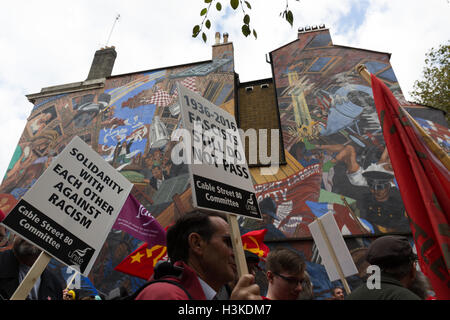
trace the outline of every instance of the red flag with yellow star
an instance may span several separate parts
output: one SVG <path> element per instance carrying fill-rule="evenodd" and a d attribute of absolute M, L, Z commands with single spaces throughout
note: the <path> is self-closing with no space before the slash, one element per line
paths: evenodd
<path fill-rule="evenodd" d="M 156 263 L 161 260 L 167 259 L 167 247 L 162 245 L 156 245 L 150 248 L 149 249 L 147 243 L 144 243 L 122 261 L 119 265 L 114 268 L 114 270 L 121 272 L 147 280 L 149 280 L 153 274 Z"/>
<path fill-rule="evenodd" d="M 257 230 L 251 231 L 241 236 L 242 243 L 243 245 L 243 249 L 251 252 L 257 255 L 261 258 L 265 258 L 270 251 L 268 247 L 264 243 L 264 237 L 268 230 L 266 228 L 261 230 Z"/>

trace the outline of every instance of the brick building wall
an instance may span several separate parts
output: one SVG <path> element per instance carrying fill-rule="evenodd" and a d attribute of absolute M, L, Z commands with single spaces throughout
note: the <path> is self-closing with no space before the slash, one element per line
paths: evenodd
<path fill-rule="evenodd" d="M 250 129 L 255 129 L 257 134 L 258 153 L 261 147 L 260 142 L 260 129 L 267 129 L 267 135 L 266 140 L 267 150 L 261 150 L 265 154 L 271 158 L 272 143 L 271 130 L 276 128 L 281 135 L 280 123 L 275 90 L 272 79 L 265 79 L 256 81 L 239 84 L 238 91 L 237 116 L 239 127 L 245 132 Z M 249 166 L 262 165 L 266 165 L 260 158 L 259 154 L 253 155 L 249 155 L 249 147 L 252 142 L 248 137 L 244 142 L 246 155 Z M 277 141 L 278 145 L 278 163 L 285 163 L 282 140 L 278 137 Z M 256 163 L 251 160 L 255 159 Z"/>

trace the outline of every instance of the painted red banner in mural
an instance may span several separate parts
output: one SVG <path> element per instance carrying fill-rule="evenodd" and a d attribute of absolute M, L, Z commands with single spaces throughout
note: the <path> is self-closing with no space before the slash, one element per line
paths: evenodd
<path fill-rule="evenodd" d="M 313 164 L 284 179 L 257 185 L 255 185 L 255 189 L 258 201 L 270 196 L 275 201 L 277 208 L 278 221 L 275 221 L 276 227 L 288 236 L 309 236 L 310 234 L 307 225 L 315 220 L 315 216 L 305 202 L 306 200 L 318 202 L 320 194 L 321 168 L 321 164 Z"/>
<path fill-rule="evenodd" d="M 449 179 L 443 175 L 449 173 L 438 169 L 441 165 L 439 159 L 432 156 L 432 152 L 421 140 L 414 130 L 414 126 L 390 90 L 376 76 L 372 75 L 372 85 L 377 112 L 379 116 L 389 154 L 406 210 L 410 220 L 419 259 L 421 269 L 430 280 L 438 299 L 450 299 L 450 251 L 449 221 L 450 207 Z"/>

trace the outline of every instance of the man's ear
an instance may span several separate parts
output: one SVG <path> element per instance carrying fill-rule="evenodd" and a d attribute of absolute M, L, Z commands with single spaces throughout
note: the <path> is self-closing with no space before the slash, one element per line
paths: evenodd
<path fill-rule="evenodd" d="M 273 281 L 274 273 L 273 275 L 272 271 L 267 271 L 266 273 L 266 277 L 269 283 Z"/>
<path fill-rule="evenodd" d="M 203 252 L 204 242 L 202 237 L 197 233 L 193 232 L 194 233 L 189 234 L 188 238 L 189 248 L 195 253 L 199 255 L 201 255 Z"/>
<path fill-rule="evenodd" d="M 411 283 L 416 279 L 417 275 L 416 263 L 413 263 L 413 264 L 410 271 Z"/>
<path fill-rule="evenodd" d="M 416 279 L 417 273 L 415 262 L 414 264 L 413 262 L 408 273 L 401 281 L 404 287 L 409 288 L 410 285 L 413 284 L 415 279 Z"/>

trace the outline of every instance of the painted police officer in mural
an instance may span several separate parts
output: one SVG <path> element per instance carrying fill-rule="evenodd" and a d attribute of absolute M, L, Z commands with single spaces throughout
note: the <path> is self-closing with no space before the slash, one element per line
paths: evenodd
<path fill-rule="evenodd" d="M 375 170 L 362 173 L 367 182 L 369 192 L 362 195 L 361 201 L 357 201 L 357 205 L 360 211 L 361 218 L 365 219 L 373 225 L 375 233 L 400 232 L 409 232 L 409 223 L 399 190 L 393 185 L 394 175 L 385 171 L 377 171 Z"/>
<path fill-rule="evenodd" d="M 332 173 L 331 191 L 356 200 L 357 209 L 359 213 L 360 218 L 364 219 L 372 225 L 373 233 L 405 232 L 409 232 L 409 223 L 400 193 L 394 182 L 394 174 L 386 148 L 382 149 L 373 147 L 364 149 L 358 153 L 353 145 L 349 144 L 345 145 L 339 144 L 334 145 L 320 145 L 318 148 L 323 150 L 331 155 L 332 159 L 324 163 L 323 170 L 326 174 Z"/>

